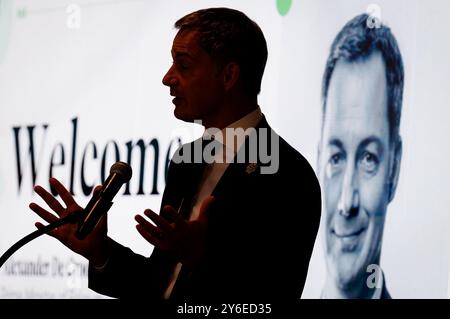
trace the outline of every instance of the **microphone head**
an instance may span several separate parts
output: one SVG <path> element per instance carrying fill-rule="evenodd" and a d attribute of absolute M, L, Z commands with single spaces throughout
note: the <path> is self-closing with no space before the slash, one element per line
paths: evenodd
<path fill-rule="evenodd" d="M 129 181 L 131 179 L 132 175 L 132 169 L 130 165 L 126 163 L 119 161 L 118 161 L 111 166 L 110 170 L 110 174 L 116 173 L 118 175 L 124 180 L 124 183 Z"/>

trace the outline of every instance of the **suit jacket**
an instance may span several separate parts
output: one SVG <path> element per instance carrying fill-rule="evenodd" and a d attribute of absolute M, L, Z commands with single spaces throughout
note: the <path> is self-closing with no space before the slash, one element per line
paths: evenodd
<path fill-rule="evenodd" d="M 388 290 L 387 291 L 386 278 L 383 271 L 383 283 L 382 290 L 381 294 L 380 299 L 392 299 L 392 298 Z"/>
<path fill-rule="evenodd" d="M 381 299 L 392 299 L 391 295 L 389 293 L 385 284 L 384 283 L 382 292 L 380 300 Z"/>
<path fill-rule="evenodd" d="M 305 158 L 280 137 L 279 142 L 279 168 L 275 174 L 261 174 L 261 167 L 266 164 L 259 158 L 256 167 L 249 164 L 249 157 L 242 163 L 231 163 L 213 191 L 215 201 L 209 213 L 206 256 L 195 270 L 182 269 L 171 296 L 174 301 L 188 300 L 215 301 L 269 301 L 280 298 L 285 301 L 299 299 L 303 289 L 320 219 L 321 199 L 319 183 L 313 170 Z M 156 248 L 148 259 L 135 253 L 114 241 L 113 252 L 105 269 L 98 273 L 89 266 L 89 287 L 99 293 L 121 298 L 151 298 L 159 301 L 169 282 L 169 277 L 177 261 Z M 176 163 L 172 160 L 169 169 L 161 206 L 169 204 L 176 208 L 183 202 L 189 202 L 197 188 L 202 171 L 203 164 Z M 257 128 L 257 136 L 261 138 L 259 129 L 263 128 L 275 134 L 263 117 Z M 240 152 L 250 149 L 248 138 Z M 194 145 L 190 143 L 183 145 L 180 151 Z M 185 218 L 189 210 L 189 206 L 183 213 Z"/>

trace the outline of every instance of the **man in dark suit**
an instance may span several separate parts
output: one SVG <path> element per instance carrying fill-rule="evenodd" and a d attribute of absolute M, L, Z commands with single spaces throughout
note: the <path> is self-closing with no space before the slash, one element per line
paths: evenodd
<path fill-rule="evenodd" d="M 300 298 L 303 289 L 320 219 L 321 202 L 319 185 L 314 172 L 305 158 L 272 130 L 258 106 L 257 99 L 267 58 L 267 45 L 260 28 L 240 11 L 223 8 L 215 8 L 194 12 L 177 21 L 175 25 L 179 30 L 172 45 L 173 64 L 162 81 L 169 86 L 175 108 L 175 116 L 184 121 L 201 120 L 206 129 L 203 137 L 180 148 L 170 163 L 167 182 L 162 201 L 160 215 L 146 209 L 145 216 L 136 215 L 137 231 L 156 248 L 148 259 L 106 237 L 106 217 L 83 242 L 73 237 L 74 228 L 70 225 L 62 227 L 52 234 L 73 250 L 90 259 L 89 287 L 100 293 L 116 297 L 166 299 L 178 302 L 190 300 L 218 302 L 233 301 L 252 302 L 277 300 L 294 301 Z M 56 205 L 53 197 L 39 186 L 35 189 L 58 215 L 66 215 L 68 211 L 81 210 L 67 191 L 58 181 L 50 180 L 69 208 L 65 210 Z M 57 218 L 35 204 L 30 207 L 48 222 Z"/>

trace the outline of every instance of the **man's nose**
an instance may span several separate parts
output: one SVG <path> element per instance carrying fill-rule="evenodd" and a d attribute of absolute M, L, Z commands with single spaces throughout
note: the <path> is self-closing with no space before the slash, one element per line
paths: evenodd
<path fill-rule="evenodd" d="M 349 166 L 347 169 L 342 183 L 341 194 L 338 205 L 338 210 L 340 215 L 347 218 L 354 216 L 358 213 L 360 201 L 359 194 L 358 183 L 356 174 L 356 170 L 350 162 Z"/>
<path fill-rule="evenodd" d="M 167 86 L 173 86 L 177 84 L 177 80 L 173 73 L 173 64 L 164 76 L 162 80 L 162 83 Z"/>

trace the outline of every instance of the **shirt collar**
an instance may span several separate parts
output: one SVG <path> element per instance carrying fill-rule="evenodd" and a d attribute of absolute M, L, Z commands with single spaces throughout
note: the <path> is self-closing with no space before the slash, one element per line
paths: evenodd
<path fill-rule="evenodd" d="M 203 139 L 209 140 L 213 139 L 219 142 L 224 145 L 227 150 L 227 155 L 229 151 L 234 156 L 245 141 L 246 131 L 250 128 L 255 128 L 263 117 L 260 107 L 258 106 L 256 109 L 221 130 L 214 128 L 207 128 L 203 134 Z M 230 137 L 234 135 L 238 138 L 234 138 L 234 142 L 232 139 L 227 139 L 227 131 Z"/>

